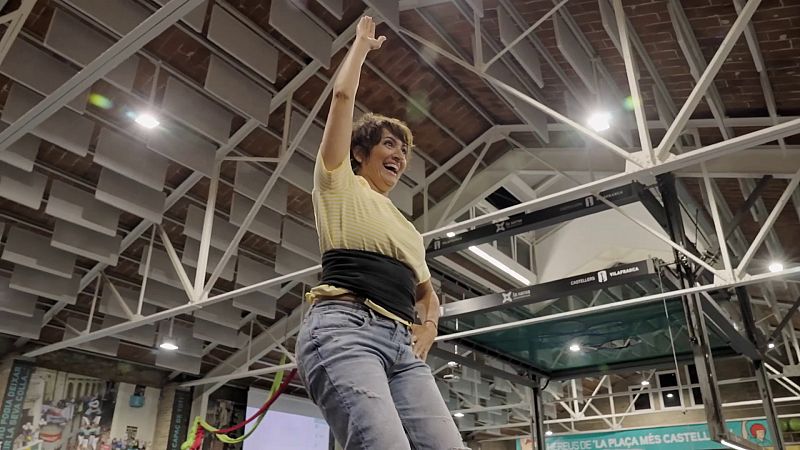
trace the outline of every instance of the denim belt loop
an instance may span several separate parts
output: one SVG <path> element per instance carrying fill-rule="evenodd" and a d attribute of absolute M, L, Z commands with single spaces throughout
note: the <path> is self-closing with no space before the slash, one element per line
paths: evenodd
<path fill-rule="evenodd" d="M 371 308 L 367 307 L 366 310 L 367 310 L 370 317 L 370 321 L 373 322 L 375 321 L 377 317 L 375 311 Z"/>

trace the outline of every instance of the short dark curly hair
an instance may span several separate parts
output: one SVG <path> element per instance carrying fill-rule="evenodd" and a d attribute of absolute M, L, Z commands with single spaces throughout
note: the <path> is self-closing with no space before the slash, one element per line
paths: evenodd
<path fill-rule="evenodd" d="M 398 119 L 389 117 L 374 113 L 367 113 L 354 123 L 350 148 L 350 161 L 353 171 L 357 174 L 361 164 L 356 160 L 355 155 L 356 150 L 362 150 L 368 155 L 373 147 L 380 142 L 384 129 L 388 131 L 402 141 L 408 148 L 408 156 L 410 157 L 413 146 L 413 136 L 406 123 Z"/>

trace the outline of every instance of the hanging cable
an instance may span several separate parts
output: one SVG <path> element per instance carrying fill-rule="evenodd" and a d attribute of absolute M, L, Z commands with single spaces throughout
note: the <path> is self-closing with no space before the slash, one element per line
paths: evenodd
<path fill-rule="evenodd" d="M 669 312 L 666 299 L 662 299 L 662 303 L 664 307 L 665 314 L 671 349 L 675 367 L 675 371 L 676 381 L 678 385 L 678 394 L 682 412 L 684 415 L 687 411 L 685 404 L 682 398 L 682 394 L 683 390 L 682 385 L 678 363 L 675 347 L 674 337 L 672 332 Z M 658 272 L 660 289 L 662 294 L 665 292 L 664 290 L 662 274 L 660 271 Z"/>
<path fill-rule="evenodd" d="M 181 450 L 198 450 L 202 447 L 203 441 L 207 432 L 211 434 L 218 440 L 226 444 L 236 444 L 242 442 L 250 436 L 259 426 L 269 408 L 287 388 L 289 384 L 295 377 L 297 373 L 297 369 L 293 369 L 284 381 L 283 376 L 285 371 L 281 371 L 277 373 L 272 385 L 269 398 L 255 414 L 238 424 L 225 428 L 217 428 L 209 424 L 199 416 L 196 417 L 187 434 L 187 439 L 181 446 Z M 239 437 L 232 437 L 227 434 L 241 429 L 256 419 L 255 425 L 248 431 Z M 282 355 L 280 363 L 281 365 L 285 363 L 286 355 Z"/>

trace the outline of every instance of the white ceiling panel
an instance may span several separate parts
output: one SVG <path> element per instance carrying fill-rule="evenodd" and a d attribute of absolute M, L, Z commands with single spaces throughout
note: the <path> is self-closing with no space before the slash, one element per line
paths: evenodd
<path fill-rule="evenodd" d="M 111 337 L 103 337 L 92 341 L 76 345 L 77 348 L 113 357 L 117 356 L 119 345 L 119 339 Z M 86 328 L 87 320 L 77 317 L 71 317 L 67 319 L 64 334 L 64 340 L 78 337 Z"/>
<path fill-rule="evenodd" d="M 277 306 L 277 302 L 276 298 L 262 292 L 252 292 L 247 294 L 236 297 L 233 300 L 233 305 L 237 308 L 247 311 L 252 312 L 274 320 Z"/>
<path fill-rule="evenodd" d="M 580 44 L 575 36 L 562 19 L 559 14 L 554 14 L 553 19 L 555 30 L 556 43 L 558 48 L 564 57 L 574 69 L 586 86 L 591 92 L 595 92 L 594 73 L 593 65 L 591 59 Z"/>
<path fill-rule="evenodd" d="M 163 190 L 167 170 L 169 162 L 165 157 L 148 149 L 146 145 L 130 137 L 103 127 L 100 131 L 94 157 L 94 162 L 151 188 L 159 191 Z"/>
<path fill-rule="evenodd" d="M 173 308 L 185 304 L 189 301 L 188 297 L 184 290 L 179 288 L 150 279 L 148 279 L 145 291 L 145 301 L 163 308 Z"/>
<path fill-rule="evenodd" d="M 9 231 L 2 255 L 3 260 L 68 279 L 72 278 L 76 260 L 76 255 L 55 248 L 50 245 L 50 239 L 45 236 L 14 225 Z"/>
<path fill-rule="evenodd" d="M 41 124 L 36 127 L 31 133 L 79 156 L 84 156 L 88 153 L 88 149 L 94 128 L 94 122 L 69 109 L 62 108 L 55 112 Z M 2 114 L 2 120 L 7 123 L 13 123 L 40 102 L 44 97 L 16 83 L 10 89 Z"/>
<path fill-rule="evenodd" d="M 321 142 L 323 133 L 323 128 L 315 123 L 312 123 L 302 138 L 297 150 L 307 156 L 312 161 L 316 159 Z M 290 142 L 294 141 L 303 124 L 307 117 L 306 115 L 297 111 L 293 111 L 291 116 L 290 127 Z"/>
<path fill-rule="evenodd" d="M 70 304 L 75 304 L 77 296 L 81 277 L 75 274 L 71 280 L 22 266 L 16 265 L 13 270 L 9 285 L 13 289 Z"/>
<path fill-rule="evenodd" d="M 319 245 L 319 239 L 316 230 L 300 224 L 293 220 L 287 218 L 283 222 L 283 231 L 281 245 L 282 246 L 310 260 L 319 261 L 321 256 Z"/>
<path fill-rule="evenodd" d="M 5 164 L 0 163 L 0 197 L 2 197 L 35 210 L 39 209 L 43 197 L 47 182 L 47 177 L 41 173 L 31 172 L 26 172 Z"/>
<path fill-rule="evenodd" d="M 38 154 L 41 143 L 40 139 L 32 135 L 26 134 L 19 140 L 11 144 L 8 149 L 0 153 L 0 161 L 27 172 L 31 172 L 34 167 L 35 160 Z M 0 122 L 0 131 L 4 131 L 7 127 L 6 123 Z"/>
<path fill-rule="evenodd" d="M 181 303 L 185 303 L 187 299 L 182 287 L 180 280 L 168 255 L 165 251 L 155 248 L 152 251 L 148 277 L 153 279 L 159 282 L 164 283 L 179 289 L 182 295 L 184 301 Z M 144 276 L 145 272 L 145 265 L 147 252 L 142 252 L 141 260 L 138 269 L 139 275 Z M 187 275 L 192 283 L 194 270 L 189 268 Z M 150 293 L 149 285 L 147 291 L 147 293 Z"/>
<path fill-rule="evenodd" d="M 197 7 L 185 15 L 181 20 L 187 24 L 197 32 L 202 32 L 209 1 L 204 1 Z M 161 5 L 165 5 L 168 0 L 154 0 Z"/>
<path fill-rule="evenodd" d="M 238 333 L 237 329 L 230 328 L 217 323 L 213 321 L 204 320 L 199 318 L 195 318 L 193 333 L 194 338 L 220 344 L 228 347 L 237 348 L 238 338 Z"/>
<path fill-rule="evenodd" d="M 285 275 L 299 271 L 319 264 L 319 260 L 312 260 L 291 251 L 282 246 L 279 246 L 276 253 L 275 271 L 281 275 Z M 315 285 L 318 281 L 318 274 L 313 274 L 299 280 L 310 285 Z"/>
<path fill-rule="evenodd" d="M 44 310 L 36 310 L 32 316 L 19 315 L 8 312 L 0 314 L 0 332 L 8 334 L 17 337 L 29 339 L 39 339 L 40 332 L 44 316 Z"/>
<path fill-rule="evenodd" d="M 199 375 L 202 361 L 200 357 L 184 355 L 176 352 L 158 349 L 156 352 L 156 356 L 155 365 L 164 368 L 192 374 Z"/>
<path fill-rule="evenodd" d="M 388 22 L 395 28 L 400 28 L 399 15 L 399 2 L 396 0 L 365 0 L 364 4 L 366 4 L 378 12 L 380 16 L 384 18 Z"/>
<path fill-rule="evenodd" d="M 314 162 L 300 153 L 295 152 L 290 159 L 289 163 L 287 164 L 282 173 L 282 177 L 298 188 L 310 194 L 313 189 L 313 180 Z"/>
<path fill-rule="evenodd" d="M 91 17 L 109 28 L 119 35 L 125 35 L 147 18 L 150 14 L 146 8 L 130 0 L 66 0 L 67 3 L 71 4 Z"/>
<path fill-rule="evenodd" d="M 45 51 L 23 38 L 19 38 L 14 40 L 5 57 L 0 64 L 0 72 L 42 95 L 48 95 L 54 91 L 77 73 L 77 69 L 58 60 Z M 85 110 L 88 97 L 88 91 L 84 91 L 66 105 L 76 112 L 82 114 Z"/>
<path fill-rule="evenodd" d="M 247 230 L 275 243 L 279 243 L 281 239 L 281 229 L 283 216 L 269 208 L 261 207 Z M 245 216 L 247 215 L 254 204 L 254 201 L 235 193 L 234 194 L 230 215 L 230 222 L 238 226 L 244 223 Z"/>
<path fill-rule="evenodd" d="M 117 207 L 127 212 L 155 223 L 161 223 L 166 197 L 165 193 L 146 186 L 108 169 L 103 167 L 95 194 L 96 199 L 107 204 Z"/>
<path fill-rule="evenodd" d="M 319 62 L 326 69 L 330 67 L 333 39 L 330 35 L 293 3 L 289 0 L 272 0 L 270 7 L 269 25 L 279 32 L 298 47 Z"/>
<path fill-rule="evenodd" d="M 263 188 L 269 180 L 270 175 L 260 170 L 250 163 L 244 162 L 237 162 L 234 190 L 252 200 L 256 200 Z M 263 205 L 285 216 L 286 212 L 288 189 L 288 184 L 283 180 L 279 179 L 274 185 Z"/>
<path fill-rule="evenodd" d="M 112 336 L 114 336 L 120 339 L 148 347 L 153 347 L 155 343 L 156 329 L 155 325 L 144 325 Z M 127 320 L 109 315 L 107 315 L 103 318 L 101 327 L 103 329 L 126 322 Z"/>
<path fill-rule="evenodd" d="M 215 5 L 212 12 L 207 35 L 209 39 L 268 80 L 274 83 L 277 79 L 277 67 L 279 55 L 277 50 L 254 32 L 222 8 Z"/>
<path fill-rule="evenodd" d="M 223 302 L 204 307 L 196 311 L 194 315 L 198 318 L 216 323 L 222 326 L 237 330 L 240 328 L 240 324 L 242 317 L 242 311 L 233 307 L 228 302 Z M 197 324 L 195 324 L 195 328 L 197 328 Z"/>
<path fill-rule="evenodd" d="M 50 196 L 45 211 L 49 215 L 53 216 L 111 237 L 116 237 L 120 213 L 118 209 L 105 203 L 98 201 L 91 193 L 59 180 L 54 180 L 50 189 Z"/>
<path fill-rule="evenodd" d="M 195 131 L 219 143 L 227 142 L 229 136 L 233 114 L 216 102 L 205 96 L 173 77 L 169 77 L 167 83 L 161 106 L 162 109 L 174 118 Z M 168 130 L 159 130 L 164 133 Z"/>
<path fill-rule="evenodd" d="M 51 241 L 51 245 L 56 248 L 109 265 L 114 266 L 118 263 L 118 259 L 122 240 L 122 236 L 109 236 L 74 224 L 60 219 L 56 219 L 53 233 Z"/>
<path fill-rule="evenodd" d="M 37 296 L 20 292 L 10 288 L 8 278 L 4 277 L 0 279 L 0 312 L 9 313 L 29 317 L 33 317 L 36 307 Z"/>
<path fill-rule="evenodd" d="M 239 258 L 239 262 L 237 276 L 236 285 L 247 286 L 279 276 L 272 266 L 264 264 L 249 257 L 242 255 Z M 259 291 L 271 295 L 276 296 L 280 295 L 280 285 L 276 285 L 260 289 Z"/>
<path fill-rule="evenodd" d="M 238 228 L 222 218 L 215 215 L 212 224 L 211 246 L 223 251 L 227 249 L 238 229 Z M 183 234 L 198 241 L 201 241 L 204 220 L 205 210 L 195 205 L 189 205 L 187 212 Z M 234 248 L 233 254 L 238 253 L 238 248 Z"/>
<path fill-rule="evenodd" d="M 196 268 L 198 264 L 198 258 L 200 247 L 200 241 L 187 237 L 182 254 L 181 260 L 184 264 Z M 206 269 L 207 273 L 211 274 L 215 270 L 225 251 L 210 247 Z M 231 281 L 234 277 L 236 261 L 236 257 L 232 256 L 227 262 L 219 278 Z"/>
<path fill-rule="evenodd" d="M 390 192 L 389 197 L 397 208 L 402 212 L 411 217 L 413 216 L 413 197 L 414 195 L 412 189 L 402 182 L 398 182 Z"/>
<path fill-rule="evenodd" d="M 180 349 L 173 351 L 176 353 L 197 357 L 202 357 L 203 351 L 203 342 L 193 337 L 193 325 L 177 321 L 172 325 L 172 337 L 176 342 Z M 169 337 L 171 325 L 170 320 L 160 321 L 158 328 L 158 332 L 157 343 L 163 342 L 163 339 Z"/>
<path fill-rule="evenodd" d="M 341 20 L 343 19 L 344 9 L 344 0 L 319 0 L 319 3 L 331 14 L 338 19 Z"/>
<path fill-rule="evenodd" d="M 166 124 L 162 123 L 161 127 L 152 130 L 148 137 L 148 147 L 154 151 L 171 160 L 199 172 L 208 177 L 212 176 L 217 146 L 211 142 L 175 123 Z"/>
<path fill-rule="evenodd" d="M 215 55 L 211 55 L 204 88 L 222 100 L 228 103 L 231 107 L 240 111 L 265 125 L 267 125 L 272 94 Z"/>
<path fill-rule="evenodd" d="M 525 71 L 536 83 L 541 88 L 544 84 L 539 57 L 538 53 L 526 37 L 511 48 L 510 52 Z M 497 11 L 501 40 L 506 46 L 519 36 L 522 32 L 507 12 L 504 7 L 498 7 Z"/>
<path fill-rule="evenodd" d="M 44 42 L 46 46 L 75 63 L 83 66 L 88 64 L 111 46 L 114 41 L 82 22 L 72 15 L 60 9 L 55 9 Z M 111 83 L 127 92 L 131 92 L 132 90 L 140 59 L 139 55 L 133 55 L 124 61 L 108 73 L 104 78 Z"/>
<path fill-rule="evenodd" d="M 114 283 L 112 287 L 107 281 L 103 284 L 101 300 L 98 304 L 98 311 L 103 314 L 108 314 L 123 319 L 129 319 L 126 311 L 114 293 L 114 290 L 119 293 L 123 303 L 133 315 L 137 313 L 138 306 L 139 290 L 127 288 L 122 286 L 118 283 Z M 150 315 L 156 312 L 156 308 L 152 305 L 143 302 L 142 309 L 142 315 Z"/>

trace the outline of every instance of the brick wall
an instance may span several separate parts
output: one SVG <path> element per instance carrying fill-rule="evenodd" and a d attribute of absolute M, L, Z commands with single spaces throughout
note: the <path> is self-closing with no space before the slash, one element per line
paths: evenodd
<path fill-rule="evenodd" d="M 176 385 L 169 385 L 162 388 L 159 401 L 159 405 L 153 441 L 153 448 L 160 449 L 166 449 L 169 436 L 170 424 L 175 393 Z"/>

